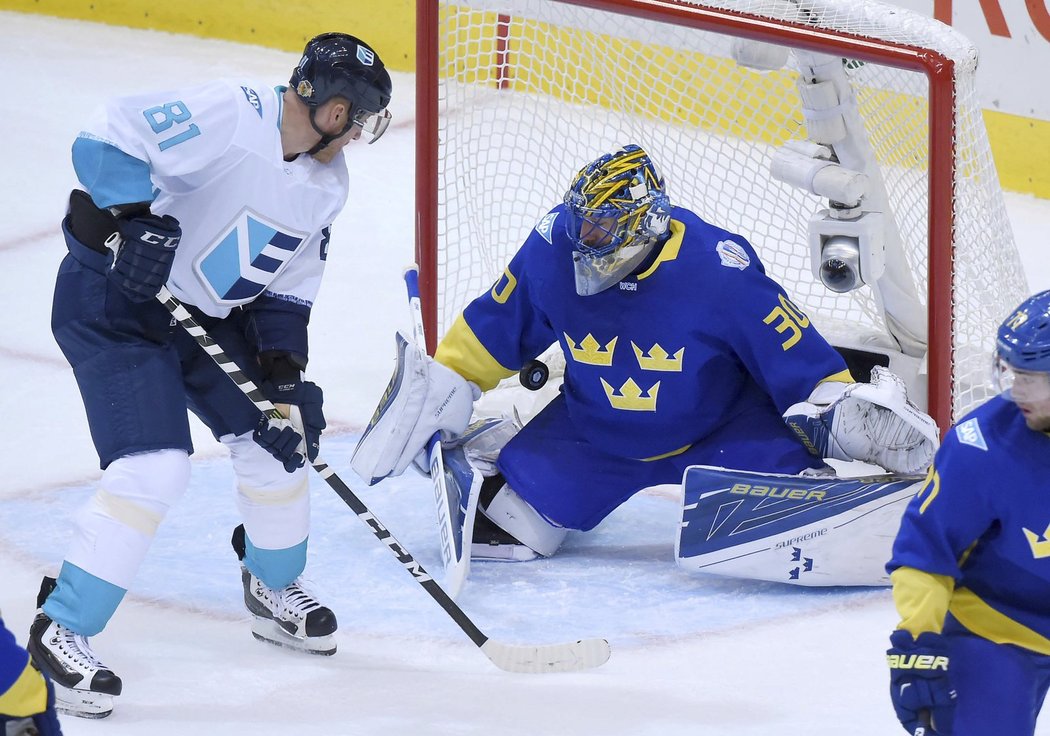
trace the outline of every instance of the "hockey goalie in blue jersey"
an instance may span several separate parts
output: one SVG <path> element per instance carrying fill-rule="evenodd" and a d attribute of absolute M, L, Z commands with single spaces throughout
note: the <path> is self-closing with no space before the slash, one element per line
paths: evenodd
<path fill-rule="evenodd" d="M 348 198 L 349 178 L 343 154 L 344 146 L 380 137 L 389 122 L 390 77 L 375 50 L 354 36 L 331 32 L 308 42 L 287 86 L 223 80 L 191 88 L 117 98 L 107 103 L 72 144 L 73 166 L 84 189 L 73 190 L 62 226 L 68 250 L 56 280 L 51 329 L 76 377 L 103 473 L 95 494 L 74 519 L 74 536 L 56 579 L 44 578 L 28 647 L 39 667 L 54 681 L 59 709 L 82 717 L 108 716 L 123 682 L 93 651 L 89 640 L 106 625 L 130 586 L 160 522 L 188 487 L 192 446 L 187 409 L 195 413 L 229 451 L 236 479 L 236 498 L 243 524 L 234 531 L 233 546 L 240 561 L 244 599 L 256 638 L 314 654 L 335 653 L 336 616 L 301 585 L 309 533 L 308 461 L 315 458 L 324 421 L 321 389 L 306 379 L 309 318 L 326 263 L 331 226 Z M 287 418 L 268 420 L 157 299 L 166 287 Z"/>
<path fill-rule="evenodd" d="M 1002 393 L 961 419 L 947 434 L 925 482 L 905 512 L 887 569 L 891 572 L 894 598 L 901 620 L 890 638 L 891 697 L 898 717 L 908 733 L 979 735 L 1031 736 L 1050 683 L 1050 456 L 1050 290 L 1023 301 L 998 329 L 994 379 Z"/>
<path fill-rule="evenodd" d="M 806 315 L 766 272 L 750 242 L 670 202 L 655 164 L 641 147 L 629 144 L 586 165 L 573 179 L 564 200 L 541 218 L 491 289 L 469 303 L 441 341 L 432 361 L 416 354 L 412 371 L 399 371 L 354 454 L 354 470 L 372 482 L 405 469 L 435 429 L 451 436 L 462 431 L 478 392 L 489 390 L 557 343 L 566 359 L 561 393 L 506 443 L 487 442 L 486 433 L 470 433 L 473 453 L 493 460 L 481 489 L 473 548 L 475 558 L 524 560 L 554 554 L 569 530 L 589 530 L 639 490 L 652 485 L 681 483 L 685 468 L 699 464 L 793 474 L 825 470 L 825 457 L 859 458 L 897 470 L 924 468 L 932 454 L 931 440 L 891 410 L 878 411 L 862 396 L 871 386 L 854 382 L 841 355 L 815 330 Z M 406 375 L 429 384 L 420 409 L 401 405 L 412 401 Z"/>

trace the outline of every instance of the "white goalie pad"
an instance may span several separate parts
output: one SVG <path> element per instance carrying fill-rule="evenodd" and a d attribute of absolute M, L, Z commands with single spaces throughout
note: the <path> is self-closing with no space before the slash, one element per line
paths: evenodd
<path fill-rule="evenodd" d="M 690 466 L 683 475 L 683 512 L 676 545 L 676 561 L 683 569 L 740 578 L 778 582 L 804 586 L 875 586 L 891 584 L 885 569 L 905 507 L 924 481 L 924 476 L 887 475 L 859 478 L 767 474 L 704 466 Z"/>
<path fill-rule="evenodd" d="M 436 362 L 399 332 L 396 336 L 397 356 L 394 373 L 352 456 L 351 465 L 354 471 L 371 485 L 391 475 L 400 475 L 424 448 L 435 433 L 440 433 L 443 438 L 462 433 L 470 420 L 474 400 L 481 394 L 479 389 L 448 368 Z"/>
<path fill-rule="evenodd" d="M 915 407 L 908 399 L 904 382 L 892 372 L 879 366 L 872 368 L 870 383 L 849 384 L 834 401 L 822 396 L 834 384 L 821 384 L 808 401 L 793 405 L 784 413 L 785 421 L 803 441 L 827 458 L 862 461 L 876 464 L 893 473 L 922 473 L 930 464 L 938 446 L 938 429 L 932 418 Z"/>

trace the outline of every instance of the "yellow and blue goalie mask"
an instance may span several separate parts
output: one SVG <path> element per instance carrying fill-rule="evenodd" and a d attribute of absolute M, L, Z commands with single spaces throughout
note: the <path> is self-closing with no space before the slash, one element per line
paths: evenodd
<path fill-rule="evenodd" d="M 639 266 L 652 249 L 668 233 L 671 205 L 665 192 L 664 181 L 646 152 L 638 145 L 628 144 L 616 152 L 604 155 L 587 165 L 576 174 L 564 200 L 567 214 L 566 231 L 572 244 L 576 291 L 581 296 L 597 294 L 623 279 Z"/>

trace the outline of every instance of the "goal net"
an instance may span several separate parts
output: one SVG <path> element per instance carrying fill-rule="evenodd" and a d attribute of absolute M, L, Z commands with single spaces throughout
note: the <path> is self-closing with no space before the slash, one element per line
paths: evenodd
<path fill-rule="evenodd" d="M 540 217 L 561 200 L 574 173 L 586 162 L 630 142 L 642 145 L 661 169 L 672 201 L 751 241 L 770 273 L 834 345 L 889 356 L 890 367 L 906 377 L 914 398 L 934 415 L 942 429 L 992 394 L 988 378 L 995 328 L 1027 292 L 975 91 L 976 50 L 965 38 L 937 21 L 869 0 L 462 0 L 455 2 L 420 1 L 418 5 L 417 251 L 429 335 L 441 336 L 465 304 L 491 286 Z M 857 235 L 856 223 L 872 212 L 861 242 L 870 283 L 841 294 L 826 288 L 815 273 L 820 230 Z M 806 177 L 829 163 L 866 182 L 860 203 L 838 201 Z"/>

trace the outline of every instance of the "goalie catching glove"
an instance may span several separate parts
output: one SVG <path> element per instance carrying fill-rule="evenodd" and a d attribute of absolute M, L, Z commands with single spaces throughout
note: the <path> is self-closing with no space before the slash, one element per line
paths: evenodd
<path fill-rule="evenodd" d="M 825 383 L 818 385 L 807 401 L 792 405 L 784 415 L 785 421 L 810 449 L 823 457 L 849 461 L 856 460 L 876 464 L 891 472 L 907 474 L 924 472 L 931 463 L 938 444 L 938 429 L 932 418 L 920 411 L 909 401 L 903 380 L 887 369 L 877 366 L 872 369 L 871 383 Z"/>
<path fill-rule="evenodd" d="M 482 395 L 480 389 L 443 365 L 435 361 L 420 348 L 410 342 L 399 332 L 396 336 L 397 356 L 394 373 L 379 403 L 354 452 L 351 462 L 352 469 L 371 485 L 391 475 L 400 475 L 425 448 L 433 435 L 439 431 L 443 440 L 463 432 L 470 420 L 474 401 Z"/>

